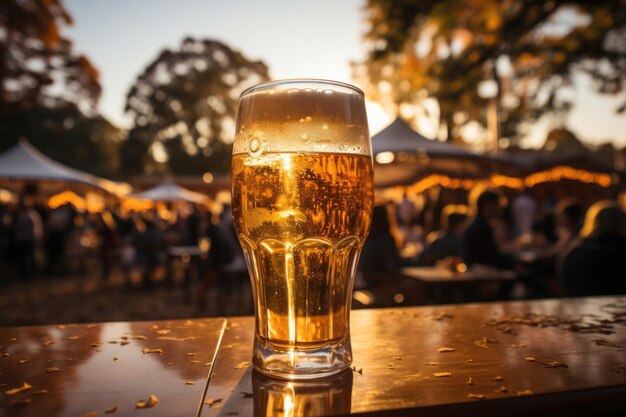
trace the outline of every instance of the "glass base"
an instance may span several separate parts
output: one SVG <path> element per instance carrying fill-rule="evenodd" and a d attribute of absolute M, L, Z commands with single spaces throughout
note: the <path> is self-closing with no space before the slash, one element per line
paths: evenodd
<path fill-rule="evenodd" d="M 268 343 L 264 343 L 255 338 L 253 356 L 253 366 L 260 372 L 266 375 L 278 378 L 292 380 L 300 380 L 321 378 L 336 374 L 348 368 L 352 362 L 351 345 L 349 335 L 338 341 L 334 341 L 322 347 L 305 349 L 297 348 L 289 349 L 279 348 Z"/>

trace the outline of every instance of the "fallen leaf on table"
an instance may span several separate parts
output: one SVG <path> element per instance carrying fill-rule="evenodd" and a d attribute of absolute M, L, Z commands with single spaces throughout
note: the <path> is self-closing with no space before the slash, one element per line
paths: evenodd
<path fill-rule="evenodd" d="M 441 372 L 437 373 L 433 373 L 434 376 L 438 378 L 445 377 L 450 377 L 452 374 L 448 372 Z"/>
<path fill-rule="evenodd" d="M 194 385 L 195 383 L 195 381 L 194 381 L 188 380 L 190 381 L 185 381 L 185 384 L 188 385 Z"/>
<path fill-rule="evenodd" d="M 194 340 L 195 338 L 191 336 L 187 337 L 181 338 L 166 336 L 162 336 L 155 338 L 158 340 L 177 341 L 185 341 Z"/>
<path fill-rule="evenodd" d="M 205 400 L 204 403 L 212 407 L 216 404 L 222 401 L 222 398 L 212 399 L 213 398 L 209 398 Z"/>
<path fill-rule="evenodd" d="M 55 341 L 50 339 L 46 340 L 45 340 L 42 342 L 43 346 L 48 346 L 54 343 L 55 343 Z"/>
<path fill-rule="evenodd" d="M 481 400 L 485 399 L 485 396 L 483 394 L 479 394 L 469 393 L 468 396 L 469 399 L 477 399 Z"/>
<path fill-rule="evenodd" d="M 456 350 L 454 348 L 446 347 L 440 347 L 437 351 L 438 353 L 453 352 Z"/>
<path fill-rule="evenodd" d="M 7 390 L 4 394 L 7 395 L 14 395 L 27 390 L 31 389 L 32 387 L 31 385 L 27 383 L 22 383 L 24 384 L 20 387 Z"/>
<path fill-rule="evenodd" d="M 508 388 L 505 386 L 501 386 L 500 388 L 496 390 L 497 392 L 506 393 L 508 392 Z"/>
<path fill-rule="evenodd" d="M 160 335 L 167 335 L 171 333 L 171 330 L 167 329 L 164 329 L 160 330 L 156 330 L 156 333 Z"/>
<path fill-rule="evenodd" d="M 114 356 L 113 359 L 113 361 L 117 361 L 120 359 L 116 356 Z"/>
<path fill-rule="evenodd" d="M 529 396 L 534 394 L 532 390 L 528 389 L 525 390 L 517 391 L 517 396 Z"/>
<path fill-rule="evenodd" d="M 194 356 L 198 353 L 194 352 L 190 352 L 185 354 L 187 355 L 185 356 Z"/>
<path fill-rule="evenodd" d="M 253 364 L 250 362 L 241 362 L 235 366 L 235 369 L 241 369 L 246 368 Z"/>
<path fill-rule="evenodd" d="M 155 353 L 162 354 L 165 352 L 160 348 L 153 349 L 149 348 L 143 348 L 143 353 L 146 354 Z"/>
<path fill-rule="evenodd" d="M 533 357 L 525 357 L 524 359 L 529 362 L 534 362 L 539 363 L 544 365 L 548 368 L 568 368 L 568 366 L 558 361 L 554 360 L 553 360 L 549 362 L 541 360 L 539 360 Z"/>
<path fill-rule="evenodd" d="M 120 343 L 121 346 L 128 345 L 130 342 L 127 340 L 122 340 Z"/>
<path fill-rule="evenodd" d="M 501 376 L 498 376 L 494 377 L 494 380 L 497 381 L 502 381 L 503 379 L 503 377 Z"/>
<path fill-rule="evenodd" d="M 117 411 L 118 407 L 119 406 L 112 406 L 114 407 L 110 407 L 105 410 L 105 413 L 108 414 L 115 413 Z"/>
<path fill-rule="evenodd" d="M 153 407 L 157 405 L 159 401 L 157 397 L 154 395 L 150 395 L 148 399 L 146 400 L 142 400 L 138 401 L 135 405 L 135 408 L 140 409 L 149 408 Z"/>
<path fill-rule="evenodd" d="M 61 369 L 57 367 L 48 367 L 50 368 L 46 368 L 45 371 L 46 373 L 50 373 L 57 372 L 61 371 Z"/>
<path fill-rule="evenodd" d="M 473 359 L 466 359 L 465 362 L 469 362 L 469 363 L 473 362 Z"/>
<path fill-rule="evenodd" d="M 147 340 L 147 337 L 142 335 L 133 335 L 128 337 L 131 339 L 140 340 Z"/>
<path fill-rule="evenodd" d="M 101 345 L 103 343 L 101 342 L 93 342 L 95 343 L 91 343 L 90 346 L 91 347 L 97 347 Z"/>
<path fill-rule="evenodd" d="M 31 360 L 25 359 L 21 359 L 20 361 L 19 359 L 19 364 L 21 365 L 26 363 L 30 361 Z"/>
<path fill-rule="evenodd" d="M 76 336 L 69 336 L 62 339 L 62 340 L 66 340 L 73 341 L 78 340 L 82 337 L 80 336 L 78 336 L 74 335 Z"/>
<path fill-rule="evenodd" d="M 188 362 L 191 364 L 197 364 L 201 362 L 198 360 L 192 360 Z"/>
<path fill-rule="evenodd" d="M 613 348 L 618 347 L 618 345 L 612 342 L 606 340 L 600 339 L 594 339 L 593 342 L 597 343 L 595 344 L 600 346 L 615 347 Z"/>
<path fill-rule="evenodd" d="M 466 383 L 468 385 L 473 385 L 473 379 L 472 377 L 468 377 L 468 379 Z"/>

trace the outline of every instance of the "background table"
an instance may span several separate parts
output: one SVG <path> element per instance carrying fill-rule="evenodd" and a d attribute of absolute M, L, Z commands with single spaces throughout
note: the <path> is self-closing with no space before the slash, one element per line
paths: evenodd
<path fill-rule="evenodd" d="M 496 289 L 492 292 L 496 293 L 502 285 L 514 282 L 517 278 L 517 274 L 513 271 L 491 268 L 477 268 L 468 270 L 464 272 L 456 272 L 446 268 L 438 267 L 407 267 L 400 270 L 403 277 L 412 279 L 420 283 L 427 293 L 427 297 L 435 303 L 439 303 L 464 300 L 473 300 L 478 299 L 481 288 L 486 285 L 492 286 Z"/>
<path fill-rule="evenodd" d="M 89 328 L 83 325 L 70 328 L 5 328 L 0 330 L 0 352 L 11 354 L 0 359 L 0 382 L 8 384 L 3 390 L 31 383 L 33 389 L 0 399 L 0 414 L 19 417 L 28 415 L 79 416 L 92 411 L 103 415 L 106 407 L 119 405 L 118 415 L 165 416 L 193 416 L 202 400 L 202 383 L 212 374 L 200 412 L 202 416 L 298 415 L 305 412 L 309 415 L 384 415 L 455 416 L 462 414 L 485 416 L 558 415 L 576 416 L 626 412 L 626 356 L 623 348 L 626 344 L 626 298 L 598 297 L 591 298 L 354 311 L 351 323 L 355 369 L 331 378 L 307 383 L 291 383 L 259 376 L 249 365 L 253 336 L 253 318 L 247 317 L 230 319 L 213 367 L 204 366 L 210 359 L 222 322 L 218 319 L 195 320 L 191 322 L 104 324 Z M 134 403 L 150 394 L 156 394 L 161 402 L 151 409 L 135 411 Z M 118 340 L 125 332 L 147 336 L 146 340 L 130 339 L 129 345 L 107 344 L 108 340 Z M 169 328 L 178 341 L 158 340 L 156 330 Z M 143 347 L 159 348 L 164 350 L 163 355 L 142 353 Z M 46 373 L 45 368 L 59 365 L 61 372 Z M 91 349 L 92 340 L 101 340 L 106 343 Z M 31 398 L 32 403 L 23 405 L 10 403 Z M 56 342 L 45 347 L 41 343 L 46 337 Z M 83 335 L 77 340 L 63 340 L 72 334 Z M 189 357 L 198 357 L 201 363 L 191 364 Z M 41 388 L 49 389 L 48 394 L 34 394 Z M 19 365 L 20 358 L 28 358 L 32 361 Z M 196 384 L 185 385 L 188 379 Z"/>

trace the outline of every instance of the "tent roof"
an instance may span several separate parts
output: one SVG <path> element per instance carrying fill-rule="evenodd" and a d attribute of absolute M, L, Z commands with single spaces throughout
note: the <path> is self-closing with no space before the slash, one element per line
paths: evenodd
<path fill-rule="evenodd" d="M 139 200 L 160 201 L 168 202 L 179 201 L 183 201 L 193 203 L 201 203 L 206 202 L 207 198 L 205 195 L 189 190 L 179 186 L 170 179 L 166 179 L 160 184 L 142 192 L 132 194 L 127 197 Z"/>
<path fill-rule="evenodd" d="M 430 156 L 463 157 L 473 157 L 477 155 L 465 149 L 450 143 L 427 139 L 423 136 L 414 130 L 401 118 L 397 117 L 393 122 L 381 131 L 372 137 L 372 148 L 374 156 L 379 153 L 388 151 L 393 152 L 415 152 L 424 153 Z"/>
<path fill-rule="evenodd" d="M 116 194 L 120 191 L 120 186 L 126 189 L 125 185 L 110 181 L 64 165 L 50 158 L 35 148 L 26 140 L 21 140 L 16 144 L 0 155 L 0 179 L 3 178 L 13 180 L 47 180 L 77 183 L 93 186 L 110 192 Z"/>

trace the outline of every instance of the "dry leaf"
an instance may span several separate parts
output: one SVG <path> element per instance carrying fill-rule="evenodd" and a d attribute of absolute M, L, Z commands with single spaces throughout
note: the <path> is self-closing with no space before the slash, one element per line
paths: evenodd
<path fill-rule="evenodd" d="M 160 335 L 167 335 L 171 333 L 171 330 L 167 329 L 164 329 L 160 330 L 156 330 L 156 333 Z"/>
<path fill-rule="evenodd" d="M 61 371 L 61 369 L 57 367 L 48 367 L 50 368 L 46 368 L 45 371 L 46 373 L 50 373 L 57 372 Z"/>
<path fill-rule="evenodd" d="M 453 352 L 456 350 L 454 348 L 446 347 L 440 347 L 437 351 L 438 353 Z"/>
<path fill-rule="evenodd" d="M 91 342 L 90 347 L 97 347 L 101 345 L 102 343 L 103 342 L 98 342 L 100 341 L 92 343 Z"/>
<path fill-rule="evenodd" d="M 185 381 L 185 384 L 188 385 L 194 385 L 195 383 L 195 381 Z"/>
<path fill-rule="evenodd" d="M 529 396 L 534 394 L 532 390 L 528 389 L 525 390 L 517 391 L 517 396 Z"/>
<path fill-rule="evenodd" d="M 187 337 L 181 338 L 166 336 L 162 336 L 155 338 L 158 340 L 177 341 L 185 341 L 194 340 L 195 338 L 191 336 Z"/>
<path fill-rule="evenodd" d="M 485 399 L 485 396 L 483 394 L 479 394 L 469 393 L 468 396 L 469 399 L 476 399 L 481 400 Z"/>
<path fill-rule="evenodd" d="M 155 353 L 162 354 L 165 352 L 160 348 L 153 349 L 147 348 L 143 348 L 143 353 L 146 354 Z"/>
<path fill-rule="evenodd" d="M 106 414 L 111 414 L 116 412 L 118 408 L 118 406 L 114 406 L 107 408 L 105 411 Z"/>
<path fill-rule="evenodd" d="M 539 360 L 533 357 L 526 357 L 524 358 L 526 361 L 540 363 L 544 365 L 548 368 L 568 368 L 568 366 L 558 361 L 554 360 L 550 362 Z"/>
<path fill-rule="evenodd" d="M 32 387 L 31 385 L 25 382 L 24 382 L 22 386 L 20 387 L 7 390 L 4 394 L 7 395 L 14 395 L 27 390 L 31 389 Z"/>
<path fill-rule="evenodd" d="M 20 361 L 19 359 L 19 364 L 21 365 L 26 363 L 30 361 L 31 360 L 25 359 L 21 359 Z"/>
<path fill-rule="evenodd" d="M 116 356 L 114 356 L 113 359 L 113 361 L 117 361 L 120 359 Z"/>
<path fill-rule="evenodd" d="M 153 407 L 157 405 L 159 401 L 157 397 L 154 395 L 150 395 L 148 399 L 146 400 L 142 400 L 138 401 L 135 405 L 135 408 L 140 409 L 149 408 Z"/>
<path fill-rule="evenodd" d="M 465 362 L 469 362 L 469 363 L 473 362 L 473 359 L 466 359 Z"/>
<path fill-rule="evenodd" d="M 497 381 L 502 381 L 503 379 L 503 377 L 501 376 L 498 376 L 494 377 L 494 380 Z"/>
<path fill-rule="evenodd" d="M 235 369 L 241 369 L 246 368 L 251 365 L 251 362 L 245 362 L 245 361 L 240 363 L 235 366 Z"/>
<path fill-rule="evenodd" d="M 508 388 L 505 386 L 501 386 L 500 388 L 495 391 L 497 392 L 506 393 L 508 392 Z"/>
<path fill-rule="evenodd" d="M 62 339 L 62 340 L 66 340 L 73 341 L 78 340 L 82 337 L 80 336 L 78 336 L 74 335 L 76 336 L 69 336 Z"/>
<path fill-rule="evenodd" d="M 209 398 L 205 400 L 204 403 L 212 407 L 212 408 L 216 408 L 213 406 L 222 401 L 222 398 L 212 399 L 213 398 Z"/>
<path fill-rule="evenodd" d="M 438 373 L 433 373 L 434 376 L 438 378 L 445 377 L 450 377 L 451 375 L 451 373 L 447 372 L 440 372 Z"/>
<path fill-rule="evenodd" d="M 120 343 L 121 346 L 128 345 L 130 342 L 127 340 L 122 340 Z"/>
<path fill-rule="evenodd" d="M 473 381 L 472 377 L 468 377 L 468 379 L 466 383 L 468 385 L 473 385 Z"/>
<path fill-rule="evenodd" d="M 55 343 L 55 341 L 50 339 L 49 339 L 42 341 L 43 346 L 48 346 L 54 343 Z"/>
<path fill-rule="evenodd" d="M 147 337 L 142 335 L 133 335 L 129 337 L 130 339 L 141 340 L 147 340 Z"/>
<path fill-rule="evenodd" d="M 191 353 L 186 353 L 186 356 L 194 356 L 198 353 L 194 352 L 189 352 Z"/>

